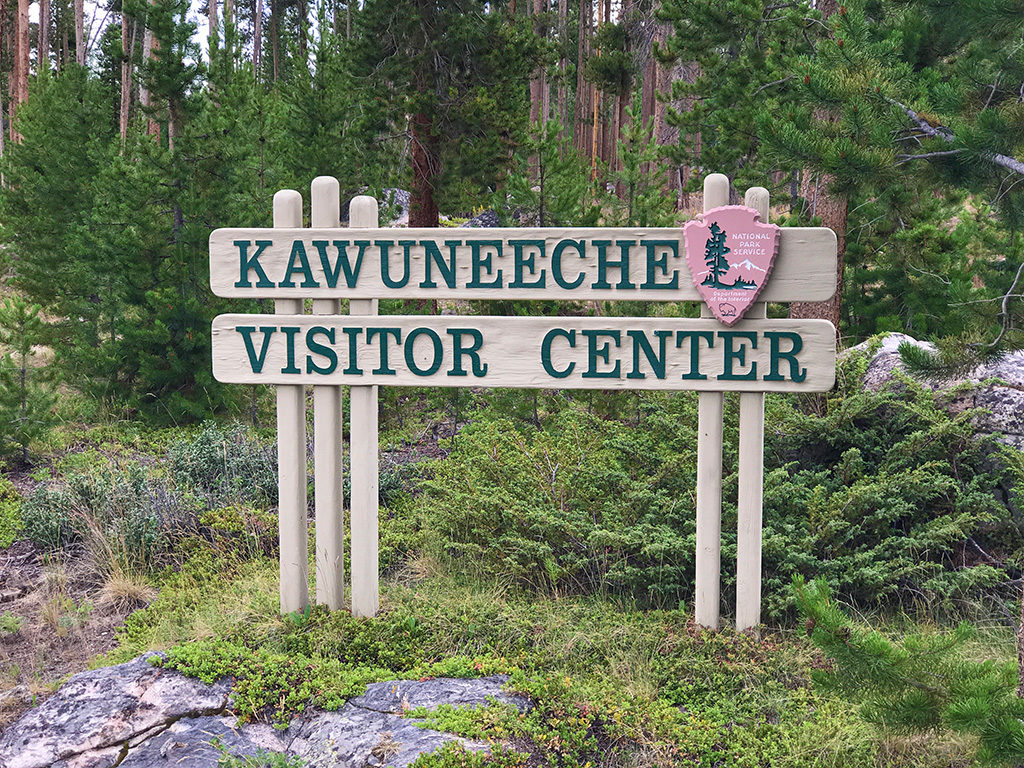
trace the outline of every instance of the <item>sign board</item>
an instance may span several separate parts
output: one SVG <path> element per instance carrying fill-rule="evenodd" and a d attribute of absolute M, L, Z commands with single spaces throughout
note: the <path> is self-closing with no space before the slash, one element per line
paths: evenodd
<path fill-rule="evenodd" d="M 497 228 L 482 230 L 447 229 L 219 229 L 210 234 L 211 288 L 216 295 L 231 298 L 379 298 L 536 300 L 545 299 L 674 301 L 703 299 L 689 271 L 680 228 L 564 228 L 518 229 Z M 836 235 L 827 228 L 779 228 L 778 253 L 770 283 L 761 280 L 759 301 L 827 301 L 836 292 Z"/>
<path fill-rule="evenodd" d="M 710 318 L 618 318 L 438 316 L 396 316 L 354 317 L 295 315 L 221 315 L 213 323 L 214 376 L 217 380 L 232 383 L 358 385 L 370 384 L 412 386 L 737 391 L 826 391 L 834 385 L 835 331 L 830 322 L 819 320 L 744 320 L 729 328 Z"/>

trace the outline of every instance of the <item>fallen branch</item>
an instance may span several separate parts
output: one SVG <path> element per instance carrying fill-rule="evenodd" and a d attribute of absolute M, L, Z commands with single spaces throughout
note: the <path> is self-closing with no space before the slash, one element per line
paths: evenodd
<path fill-rule="evenodd" d="M 886 99 L 889 103 L 901 109 L 917 126 L 922 132 L 931 137 L 938 138 L 952 144 L 955 140 L 955 134 L 950 128 L 940 125 L 934 125 L 922 117 L 911 108 L 893 99 Z M 980 151 L 979 155 L 994 164 L 1018 174 L 1024 176 L 1024 162 L 1010 156 L 986 151 Z"/>

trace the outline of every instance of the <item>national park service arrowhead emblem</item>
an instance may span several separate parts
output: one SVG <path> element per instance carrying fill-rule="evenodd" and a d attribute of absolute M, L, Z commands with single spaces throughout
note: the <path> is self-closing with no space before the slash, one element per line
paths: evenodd
<path fill-rule="evenodd" d="M 683 229 L 686 259 L 694 283 L 704 302 L 719 321 L 729 326 L 737 322 L 757 299 L 769 279 L 779 247 L 779 226 L 759 221 L 761 215 L 757 210 L 744 206 L 721 206 L 705 212 L 701 218 L 687 222 Z"/>

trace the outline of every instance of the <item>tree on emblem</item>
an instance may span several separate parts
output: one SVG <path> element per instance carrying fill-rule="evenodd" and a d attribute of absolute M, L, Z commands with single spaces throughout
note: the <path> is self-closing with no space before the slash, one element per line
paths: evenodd
<path fill-rule="evenodd" d="M 701 284 L 717 288 L 731 288 L 721 283 L 721 277 L 729 271 L 730 265 L 724 256 L 732 250 L 725 245 L 727 233 L 720 229 L 717 222 L 713 222 L 710 227 L 711 237 L 706 241 L 705 262 L 710 271 Z"/>

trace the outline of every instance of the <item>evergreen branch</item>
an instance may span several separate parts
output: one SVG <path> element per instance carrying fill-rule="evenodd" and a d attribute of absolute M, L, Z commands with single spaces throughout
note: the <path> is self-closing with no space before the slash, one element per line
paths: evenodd
<path fill-rule="evenodd" d="M 903 111 L 927 135 L 934 138 L 940 138 L 949 143 L 955 142 L 955 135 L 951 128 L 940 125 L 934 125 L 907 106 L 891 98 L 886 98 L 888 102 Z M 987 151 L 980 151 L 980 155 L 987 160 L 1020 175 L 1024 175 L 1024 163 L 1016 158 L 1001 154 Z"/>

